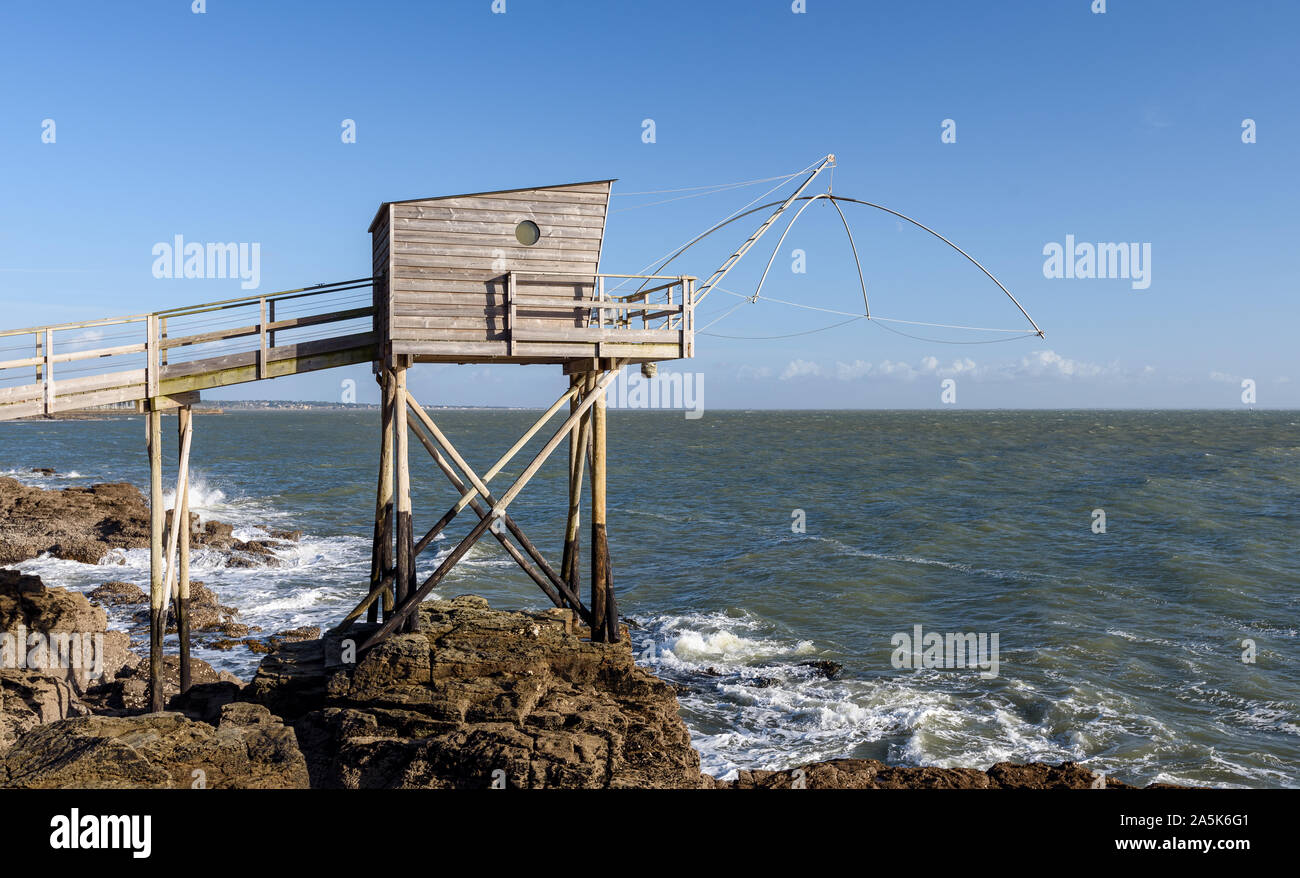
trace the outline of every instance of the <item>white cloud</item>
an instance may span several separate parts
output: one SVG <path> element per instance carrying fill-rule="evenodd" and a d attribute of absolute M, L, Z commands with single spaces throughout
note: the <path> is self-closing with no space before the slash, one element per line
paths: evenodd
<path fill-rule="evenodd" d="M 1031 377 L 1062 377 L 1066 378 L 1085 377 L 1095 377 L 1120 370 L 1117 365 L 1105 366 L 1065 358 L 1052 350 L 1034 352 L 1022 358 L 1020 364 L 1019 375 Z"/>
<path fill-rule="evenodd" d="M 805 360 L 798 359 L 790 362 L 781 373 L 780 380 L 786 380 L 802 377 L 819 376 L 823 374 L 822 367 L 816 363 Z"/>
<path fill-rule="evenodd" d="M 869 362 L 861 360 L 856 360 L 851 363 L 837 362 L 835 369 L 835 377 L 841 380 L 851 380 L 863 377 L 870 374 L 873 369 L 873 365 Z"/>
<path fill-rule="evenodd" d="M 1130 378 L 1150 377 L 1156 370 L 1150 364 L 1135 370 L 1124 369 L 1118 363 L 1100 364 L 1065 357 L 1051 350 L 1033 352 L 1017 361 L 981 364 L 968 357 L 956 359 L 944 364 L 935 356 L 925 356 L 915 365 L 906 362 L 885 360 L 875 364 L 862 360 L 848 362 L 840 361 L 827 365 L 808 360 L 798 359 L 789 362 L 779 376 L 782 381 L 808 377 L 826 377 L 844 381 L 872 378 L 899 380 L 913 380 L 919 377 L 966 377 L 978 380 L 1011 380 L 1025 378 L 1072 380 L 1077 379 Z"/>

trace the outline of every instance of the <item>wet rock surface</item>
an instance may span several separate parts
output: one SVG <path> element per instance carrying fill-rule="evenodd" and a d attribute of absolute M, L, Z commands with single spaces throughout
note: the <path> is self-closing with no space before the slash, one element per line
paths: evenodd
<path fill-rule="evenodd" d="M 11 788 L 222 788 L 277 789 L 307 788 L 310 780 L 293 732 L 260 705 L 231 703 L 222 707 L 215 725 L 193 720 L 177 712 L 126 717 L 89 716 L 55 721 L 26 733 L 0 759 L 0 786 Z"/>
<path fill-rule="evenodd" d="M 838 759 L 780 771 L 741 771 L 733 782 L 703 775 L 672 687 L 635 664 L 629 644 L 592 644 L 567 610 L 532 613 L 493 611 L 482 598 L 467 596 L 422 605 L 420 632 L 393 636 L 357 660 L 353 650 L 373 628 L 360 625 L 344 633 L 295 628 L 252 642 L 269 652 L 250 684 L 193 659 L 191 691 L 179 694 L 179 658 L 168 654 L 163 667 L 166 713 L 148 714 L 147 664 L 129 652 L 126 632 L 104 630 L 105 613 L 79 593 L 45 586 L 38 577 L 0 569 L 0 631 L 88 630 L 104 634 L 103 674 L 89 681 L 58 671 L 0 668 L 0 787 L 92 787 L 397 788 L 540 788 L 869 789 L 1083 789 L 1132 787 L 1076 764 L 1000 763 L 987 769 L 890 766 L 875 760 Z M 808 670 L 829 677 L 840 670 L 828 665 Z M 111 588 L 107 595 L 134 597 L 129 589 Z M 218 607 L 215 595 L 202 589 L 202 601 Z"/>
<path fill-rule="evenodd" d="M 38 557 L 47 552 L 57 557 L 94 564 L 115 548 L 140 548 L 149 546 L 148 506 L 139 490 L 130 484 L 121 483 L 48 490 L 26 486 L 12 478 L 0 477 L 0 565 L 16 563 Z"/>
<path fill-rule="evenodd" d="M 1053 765 L 1038 762 L 1023 764 L 1005 762 L 996 764 L 985 771 L 969 768 L 941 768 L 930 766 L 891 766 L 872 759 L 841 759 L 815 763 L 781 771 L 740 771 L 734 782 L 714 781 L 717 789 L 1010 789 L 1034 790 L 1057 789 L 1135 789 L 1135 787 L 1072 762 Z M 1168 784 L 1153 784 L 1146 788 L 1167 788 Z"/>
<path fill-rule="evenodd" d="M 115 550 L 148 548 L 150 543 L 150 517 L 148 503 L 139 489 L 128 483 L 110 483 L 54 489 L 28 486 L 11 477 L 0 477 L 0 567 L 48 555 L 88 564 L 98 564 Z M 194 548 L 210 548 L 227 554 L 227 566 L 250 567 L 279 565 L 274 549 L 278 545 L 299 540 L 300 531 L 271 531 L 268 539 L 243 542 L 234 537 L 232 525 L 210 520 L 200 527 L 198 513 L 190 513 L 191 543 Z"/>
<path fill-rule="evenodd" d="M 88 596 L 90 601 L 102 606 L 115 605 L 135 605 L 148 603 L 148 596 L 139 586 L 132 583 L 117 581 L 109 581 L 91 591 Z"/>
<path fill-rule="evenodd" d="M 105 610 L 93 605 L 79 592 L 45 586 L 41 578 L 10 569 L 0 569 L 0 668 L 37 671 L 67 681 L 78 694 L 84 694 L 89 687 L 134 665 L 139 659 L 130 650 L 130 639 L 126 632 L 108 630 Z"/>
<path fill-rule="evenodd" d="M 75 716 L 88 715 L 91 709 L 79 700 L 76 690 L 70 682 L 44 673 L 3 668 L 0 672 L 0 755 L 9 749 L 20 737 L 38 726 Z"/>
<path fill-rule="evenodd" d="M 482 598 L 468 597 L 426 603 L 421 609 L 421 632 L 390 637 L 351 666 L 339 660 L 347 645 L 339 635 L 284 645 L 266 660 L 245 694 L 287 715 L 296 715 L 295 725 L 316 787 L 381 788 L 599 787 L 698 788 L 706 784 L 672 688 L 635 664 L 628 643 L 598 644 L 584 640 L 567 611 L 516 613 L 491 610 Z M 349 637 L 364 637 L 364 627 Z"/>

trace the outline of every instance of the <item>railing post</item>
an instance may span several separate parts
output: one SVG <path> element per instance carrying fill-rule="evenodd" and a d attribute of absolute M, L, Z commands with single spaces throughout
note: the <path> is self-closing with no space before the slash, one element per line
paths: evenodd
<path fill-rule="evenodd" d="M 168 356 L 167 349 L 162 342 L 168 337 L 167 330 L 167 318 L 162 316 L 159 320 L 159 337 L 160 341 L 159 348 L 159 365 L 166 365 Z"/>
<path fill-rule="evenodd" d="M 46 329 L 44 333 L 44 374 L 43 378 L 44 386 L 44 408 L 46 416 L 51 415 L 54 409 L 55 391 L 52 356 L 53 352 L 53 329 Z"/>
<path fill-rule="evenodd" d="M 270 323 L 274 324 L 276 321 L 276 300 L 273 299 L 268 302 L 269 318 Z M 276 343 L 274 330 L 268 331 L 268 343 L 269 347 L 274 347 Z"/>
<path fill-rule="evenodd" d="M 259 302 L 260 313 L 258 326 L 259 332 L 259 351 L 257 372 L 258 379 L 263 379 L 267 377 L 268 340 L 266 327 L 267 321 L 267 302 L 265 297 L 260 297 Z"/>
<path fill-rule="evenodd" d="M 158 317 L 150 314 L 146 319 L 146 396 L 151 400 L 158 395 L 160 358 L 159 357 L 159 338 Z"/>

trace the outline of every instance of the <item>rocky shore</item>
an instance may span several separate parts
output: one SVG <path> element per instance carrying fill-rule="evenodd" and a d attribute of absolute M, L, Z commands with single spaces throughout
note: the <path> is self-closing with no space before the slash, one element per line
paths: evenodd
<path fill-rule="evenodd" d="M 38 578 L 0 569 L 0 633 L 19 632 L 86 632 L 103 634 L 101 670 L 95 679 L 74 671 L 14 667 L 10 647 L 0 677 L 0 788 L 230 787 L 235 788 L 689 788 L 693 789 L 1094 788 L 1099 777 L 1081 766 L 1003 763 L 986 770 L 888 766 L 872 760 L 834 760 L 781 771 L 743 771 L 730 783 L 702 774 L 672 687 L 636 665 L 628 644 L 593 644 L 568 612 L 501 612 L 474 595 L 424 604 L 419 633 L 394 636 L 355 661 L 352 652 L 367 628 L 277 643 L 248 684 L 196 661 L 192 690 L 180 696 L 174 656 L 166 664 L 167 713 L 144 714 L 147 683 L 123 633 L 105 630 L 106 615 L 79 593 L 47 587 Z M 1127 786 L 1107 778 L 1110 789 Z"/>
<path fill-rule="evenodd" d="M 361 657 L 354 653 L 370 629 L 362 624 L 340 634 L 304 628 L 258 639 L 209 588 L 193 583 L 194 628 L 267 654 L 248 683 L 195 659 L 191 691 L 180 695 L 178 659 L 169 655 L 163 669 L 167 713 L 146 714 L 146 671 L 127 631 L 109 630 L 107 608 L 121 616 L 147 600 L 140 587 L 110 580 L 87 595 L 46 585 L 39 578 L 0 568 L 0 788 L 228 787 L 233 788 L 685 788 L 689 789 L 890 788 L 1128 788 L 1076 764 L 998 764 L 987 770 L 888 766 L 873 760 L 838 759 L 779 771 L 745 771 L 725 783 L 703 773 L 672 687 L 636 664 L 626 636 L 620 644 L 593 644 L 569 611 L 502 612 L 475 595 L 423 604 L 418 633 L 393 636 Z M 47 492 L 0 477 L 0 563 L 15 563 L 47 553 L 95 564 L 113 550 L 147 546 L 147 504 L 132 485 L 102 485 Z M 237 564 L 271 555 L 268 545 L 236 540 L 228 526 L 210 522 L 196 532 L 196 542 L 230 554 Z M 54 659 L 72 646 L 82 650 L 71 667 Z"/>

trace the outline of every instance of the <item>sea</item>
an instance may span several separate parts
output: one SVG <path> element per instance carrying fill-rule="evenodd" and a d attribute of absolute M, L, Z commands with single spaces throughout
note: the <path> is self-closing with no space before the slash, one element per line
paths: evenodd
<path fill-rule="evenodd" d="M 987 767 L 999 761 L 1076 761 L 1132 784 L 1160 782 L 1228 787 L 1300 787 L 1300 413 L 1284 411 L 709 411 L 696 420 L 676 411 L 610 411 L 609 526 L 616 595 L 639 663 L 674 685 L 705 770 L 719 777 L 840 757 L 876 758 L 891 764 Z M 333 625 L 363 596 L 369 567 L 379 435 L 377 411 L 236 411 L 195 417 L 190 509 L 235 526 L 241 539 L 300 529 L 302 540 L 277 546 L 277 567 L 230 568 L 219 553 L 196 551 L 191 573 L 267 634 L 291 627 Z M 144 423 L 138 415 L 0 423 L 0 473 L 49 489 L 120 480 L 148 486 Z M 493 540 L 479 542 L 434 595 L 479 594 L 500 609 L 542 609 L 550 603 Z M 481 474 L 538 416 L 531 411 L 436 409 L 430 413 Z M 565 517 L 565 454 L 557 453 L 510 509 L 521 526 L 558 567 Z M 44 557 L 18 565 L 52 585 L 88 591 L 110 579 L 148 586 L 148 550 L 116 551 L 96 566 Z M 411 444 L 415 531 L 420 535 L 455 502 L 456 494 L 417 442 Z M 194 655 L 249 680 L 261 657 L 244 648 L 217 650 L 203 638 Z M 467 511 L 419 561 L 421 575 L 431 571 L 474 521 Z M 541 446 L 545 431 L 492 482 L 509 485 Z M 175 460 L 175 420 L 165 418 L 168 460 Z M 129 628 L 126 612 L 111 611 L 112 626 Z M 167 502 L 175 500 L 171 464 Z"/>

